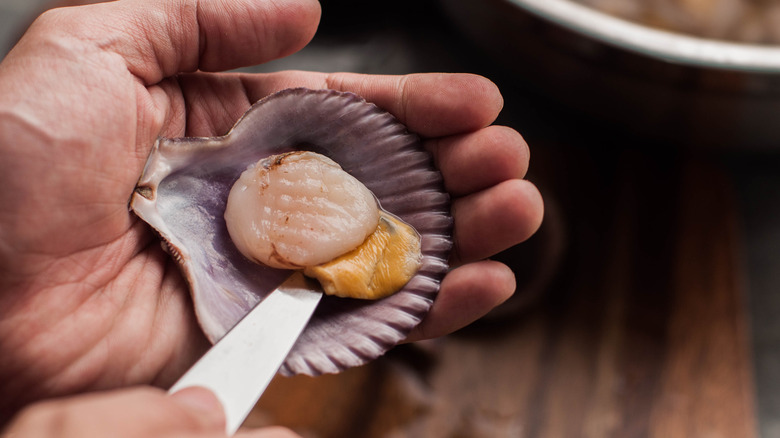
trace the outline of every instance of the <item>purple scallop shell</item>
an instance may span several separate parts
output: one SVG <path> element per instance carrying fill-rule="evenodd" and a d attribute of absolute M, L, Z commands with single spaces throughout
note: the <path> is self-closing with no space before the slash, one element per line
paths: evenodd
<path fill-rule="evenodd" d="M 380 301 L 363 301 L 325 296 L 280 370 L 284 375 L 335 373 L 373 360 L 404 339 L 429 310 L 448 266 L 447 261 L 451 246 L 452 219 L 449 212 L 449 197 L 444 190 L 440 173 L 433 167 L 430 155 L 423 149 L 420 140 L 391 115 L 356 95 L 328 90 L 297 89 L 285 90 L 264 98 L 251 107 L 226 136 L 210 138 L 160 139 L 153 149 L 131 203 L 136 214 L 158 231 L 189 282 L 198 320 L 208 339 L 214 343 L 259 302 L 288 277 L 290 272 L 252 263 L 239 253 L 228 236 L 223 216 L 229 190 L 242 171 L 250 164 L 264 157 L 293 150 L 310 150 L 330 157 L 372 190 L 383 208 L 413 225 L 422 236 L 423 267 L 400 292 Z"/>

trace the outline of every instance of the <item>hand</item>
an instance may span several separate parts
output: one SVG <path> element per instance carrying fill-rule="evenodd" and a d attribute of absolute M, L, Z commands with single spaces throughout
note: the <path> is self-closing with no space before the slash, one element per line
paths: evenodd
<path fill-rule="evenodd" d="M 210 73 L 264 62 L 300 50 L 314 34 L 321 10 L 316 0 L 205 0 L 123 1 L 49 11 L 38 19 L 0 66 L 0 300 L 0 418 L 30 401 L 52 396 L 137 384 L 170 385 L 208 346 L 194 318 L 185 283 L 148 228 L 128 211 L 128 201 L 156 137 L 209 136 L 224 134 L 253 102 L 272 92 L 295 86 L 352 91 L 388 110 L 421 136 L 435 157 L 454 199 L 455 237 L 454 269 L 444 280 L 433 309 L 409 340 L 439 336 L 468 324 L 510 296 L 516 284 L 510 269 L 486 258 L 529 237 L 540 224 L 543 207 L 537 188 L 522 179 L 528 165 L 528 150 L 521 136 L 509 128 L 490 126 L 502 108 L 502 97 L 493 83 L 474 75 L 430 74 L 399 77 L 290 72 L 256 75 Z"/>
<path fill-rule="evenodd" d="M 25 408 L 8 426 L 3 436 L 13 437 L 66 438 L 100 437 L 129 438 L 142 437 L 155 438 L 176 437 L 209 438 L 225 437 L 225 418 L 221 405 L 211 392 L 201 388 L 189 388 L 169 396 L 157 388 L 134 388 L 118 391 L 78 396 L 37 403 Z M 275 427 L 259 429 L 241 429 L 234 437 L 239 438 L 294 438 L 299 436 L 288 430 Z"/>

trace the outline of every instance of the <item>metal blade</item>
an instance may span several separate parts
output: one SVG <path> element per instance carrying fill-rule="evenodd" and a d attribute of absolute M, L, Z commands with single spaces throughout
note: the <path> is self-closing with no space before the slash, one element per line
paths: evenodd
<path fill-rule="evenodd" d="M 221 402 L 225 410 L 227 435 L 231 437 L 243 422 L 276 373 L 309 320 L 322 296 L 318 287 L 297 271 L 251 311 L 220 340 L 171 387 L 169 394 L 187 387 L 198 386 L 211 390 Z"/>

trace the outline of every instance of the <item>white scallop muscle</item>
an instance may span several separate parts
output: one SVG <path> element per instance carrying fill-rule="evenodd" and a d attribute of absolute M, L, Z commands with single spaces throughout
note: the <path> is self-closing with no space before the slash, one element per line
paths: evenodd
<path fill-rule="evenodd" d="M 343 170 L 337 163 L 322 155 L 310 152 L 292 152 L 263 159 L 244 171 L 232 188 L 228 198 L 225 218 L 229 234 L 239 251 L 249 259 L 277 268 L 297 269 L 327 262 L 357 247 L 376 230 L 379 222 L 379 209 L 373 194 L 359 181 Z"/>

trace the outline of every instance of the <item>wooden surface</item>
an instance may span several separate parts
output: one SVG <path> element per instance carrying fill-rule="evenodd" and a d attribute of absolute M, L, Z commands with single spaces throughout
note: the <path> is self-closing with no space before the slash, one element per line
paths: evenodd
<path fill-rule="evenodd" d="M 372 364 L 334 376 L 277 378 L 256 409 L 247 425 L 283 424 L 308 437 L 695 437 L 756 437 L 748 326 L 745 309 L 738 213 L 730 180 L 715 162 L 695 156 L 671 156 L 628 149 L 596 154 L 552 146 L 534 153 L 535 173 L 530 176 L 541 186 L 555 215 L 535 240 L 502 256 L 516 266 L 520 291 L 510 312 L 501 312 L 447 338 L 399 348 Z M 523 299 L 524 286 L 536 285 L 533 273 L 549 265 L 550 255 L 544 250 L 563 241 L 565 250 L 540 300 L 530 307 Z"/>

